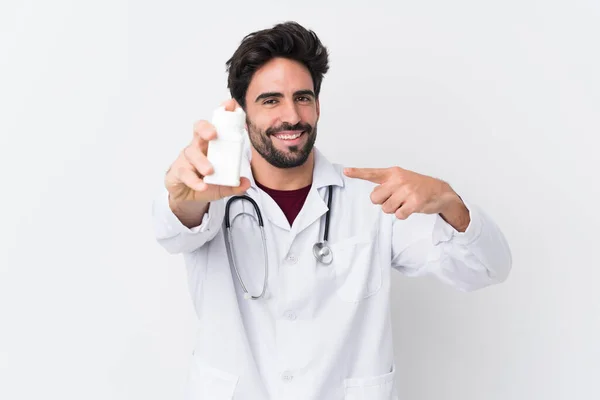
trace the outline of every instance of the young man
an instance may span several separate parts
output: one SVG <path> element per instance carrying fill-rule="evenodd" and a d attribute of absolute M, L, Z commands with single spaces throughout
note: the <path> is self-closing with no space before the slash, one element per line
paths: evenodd
<path fill-rule="evenodd" d="M 500 230 L 481 209 L 465 203 L 446 182 L 396 167 L 376 169 L 342 168 L 329 162 L 314 146 L 320 112 L 319 95 L 322 79 L 328 68 L 328 53 L 315 34 L 292 22 L 247 35 L 228 63 L 228 85 L 233 99 L 225 103 L 227 110 L 243 107 L 251 147 L 249 156 L 243 166 L 241 185 L 236 188 L 204 184 L 203 177 L 214 172 L 206 156 L 208 142 L 216 137 L 215 127 L 204 120 L 196 123 L 192 141 L 170 167 L 165 179 L 166 192 L 153 205 L 157 240 L 169 252 L 183 254 L 188 273 L 190 290 L 200 325 L 190 373 L 187 399 L 396 399 L 395 372 L 390 315 L 390 275 L 392 268 L 412 277 L 432 273 L 460 290 L 469 291 L 504 281 L 511 267 L 511 252 Z M 264 225 L 264 238 L 253 217 L 258 215 L 250 200 L 232 201 L 226 216 L 226 205 L 231 196 L 245 194 L 257 203 Z M 312 251 L 315 243 L 322 240 L 327 229 L 329 252 Z M 232 221 L 230 238 L 223 220 Z"/>

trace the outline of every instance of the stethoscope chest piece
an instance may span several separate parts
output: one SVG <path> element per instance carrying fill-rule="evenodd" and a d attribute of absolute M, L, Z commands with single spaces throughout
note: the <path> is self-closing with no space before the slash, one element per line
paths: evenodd
<path fill-rule="evenodd" d="M 316 259 L 323 264 L 328 265 L 332 262 L 333 258 L 333 254 L 329 246 L 326 241 L 321 241 L 313 244 L 313 253 Z"/>

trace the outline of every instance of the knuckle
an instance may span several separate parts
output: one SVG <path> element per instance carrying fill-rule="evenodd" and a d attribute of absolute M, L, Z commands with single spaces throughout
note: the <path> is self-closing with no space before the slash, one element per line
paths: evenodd
<path fill-rule="evenodd" d="M 413 213 L 413 208 L 409 205 L 404 205 L 398 209 L 395 214 L 401 219 L 405 219 Z"/>
<path fill-rule="evenodd" d="M 194 123 L 194 132 L 198 133 L 200 131 L 206 129 L 206 128 L 209 124 L 210 123 L 206 120 L 199 120 Z"/>
<path fill-rule="evenodd" d="M 198 158 L 198 149 L 194 146 L 190 145 L 185 148 L 183 152 L 186 160 L 190 161 L 194 160 Z"/>
<path fill-rule="evenodd" d="M 185 159 L 181 154 L 170 166 L 168 170 L 166 175 L 169 176 L 178 175 L 180 166 L 185 162 Z"/>
<path fill-rule="evenodd" d="M 379 204 L 380 202 L 379 197 L 376 191 L 373 191 L 370 196 L 371 202 L 375 204 Z"/>
<path fill-rule="evenodd" d="M 201 121 L 201 123 L 199 123 L 198 128 L 195 130 L 195 134 L 202 139 L 206 140 L 206 138 L 210 138 L 211 137 L 216 133 L 216 129 L 210 122 L 206 121 Z"/>
<path fill-rule="evenodd" d="M 373 190 L 370 195 L 370 200 L 374 203 L 375 203 L 376 193 L 376 192 L 377 191 Z"/>
<path fill-rule="evenodd" d="M 409 197 L 409 201 L 414 205 L 419 205 L 423 203 L 423 196 L 420 194 L 416 192 L 413 192 Z"/>
<path fill-rule="evenodd" d="M 183 166 L 180 166 L 176 168 L 177 173 L 176 171 L 177 176 L 181 179 L 181 178 L 185 178 L 187 173 L 188 169 Z"/>
<path fill-rule="evenodd" d="M 190 161 L 193 157 L 193 148 L 189 146 L 185 148 L 184 148 L 183 152 L 182 150 L 183 158 L 184 162 L 186 163 L 190 163 Z"/>
<path fill-rule="evenodd" d="M 390 198 L 390 200 L 383 203 L 382 205 L 382 209 L 386 214 L 390 214 L 395 212 L 397 208 L 398 207 L 395 207 L 392 200 Z"/>
<path fill-rule="evenodd" d="M 389 181 L 390 183 L 395 185 L 397 186 L 401 185 L 404 181 L 403 178 L 400 173 L 392 172 L 394 173 L 390 174 Z"/>

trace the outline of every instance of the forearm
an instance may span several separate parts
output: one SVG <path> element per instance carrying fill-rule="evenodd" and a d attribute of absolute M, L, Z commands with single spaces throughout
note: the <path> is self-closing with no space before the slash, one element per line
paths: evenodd
<path fill-rule="evenodd" d="M 225 206 L 222 200 L 211 201 L 210 204 L 188 203 L 181 207 L 178 203 L 171 208 L 169 193 L 164 189 L 153 202 L 152 215 L 155 236 L 158 242 L 170 253 L 186 253 L 194 251 L 213 239 L 220 231 L 224 215 Z M 175 214 L 174 207 L 179 215 Z"/>
<path fill-rule="evenodd" d="M 169 197 L 169 207 L 182 224 L 188 228 L 192 228 L 200 225 L 204 216 L 208 210 L 210 203 L 191 201 L 173 202 Z"/>
<path fill-rule="evenodd" d="M 469 203 L 465 204 L 470 215 L 469 224 L 465 230 L 460 232 L 440 215 L 432 215 L 416 214 L 406 221 L 395 220 L 393 225 L 392 256 L 392 266 L 409 276 L 418 276 L 432 273 L 453 286 L 466 291 L 476 290 L 505 280 L 511 270 L 512 258 L 509 246 L 502 232 L 493 220 L 478 207 Z"/>

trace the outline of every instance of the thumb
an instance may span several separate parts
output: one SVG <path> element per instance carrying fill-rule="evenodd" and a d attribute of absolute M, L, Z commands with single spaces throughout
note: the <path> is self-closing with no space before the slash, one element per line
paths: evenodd
<path fill-rule="evenodd" d="M 226 111 L 235 111 L 238 107 L 239 109 L 239 105 L 236 100 L 232 98 L 223 102 L 223 103 L 220 105 L 224 107 Z"/>
<path fill-rule="evenodd" d="M 241 176 L 240 181 L 240 185 L 236 187 L 231 187 L 231 191 L 233 195 L 239 195 L 244 193 L 250 188 L 251 184 L 249 179 Z"/>

